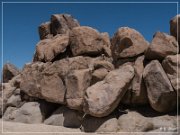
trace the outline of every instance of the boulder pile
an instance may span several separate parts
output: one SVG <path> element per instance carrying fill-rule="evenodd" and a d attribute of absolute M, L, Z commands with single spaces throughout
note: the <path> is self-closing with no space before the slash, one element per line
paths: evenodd
<path fill-rule="evenodd" d="M 82 131 L 89 132 L 117 132 L 135 131 L 139 132 L 144 131 L 156 131 L 161 129 L 157 122 L 164 124 L 162 119 L 167 117 L 172 120 L 168 126 L 175 122 L 174 118 L 169 118 L 168 113 L 177 111 L 177 101 L 180 97 L 179 87 L 180 81 L 178 78 L 180 75 L 178 71 L 179 67 L 178 59 L 180 58 L 177 31 L 177 20 L 179 20 L 180 16 L 174 17 L 170 22 L 170 30 L 171 35 L 161 32 L 156 32 L 150 44 L 137 30 L 127 27 L 120 27 L 111 39 L 107 33 L 101 33 L 96 29 L 86 26 L 80 26 L 79 22 L 70 15 L 66 14 L 53 14 L 49 22 L 43 23 L 39 26 L 39 32 L 40 40 L 37 44 L 32 63 L 26 63 L 21 72 L 13 65 L 9 63 L 5 64 L 3 70 L 3 77 L 1 85 L 0 98 L 2 102 L 0 105 L 1 110 L 0 114 L 4 120 L 8 121 L 28 123 L 42 123 L 52 125 L 69 127 L 74 128 L 81 128 Z M 136 110 L 136 108 L 145 108 L 144 112 Z M 154 117 L 146 117 L 146 113 L 148 115 L 154 114 Z M 174 125 L 174 132 L 177 128 L 177 125 Z M 157 117 L 162 114 L 164 117 Z M 138 123 L 143 127 L 138 127 Z"/>

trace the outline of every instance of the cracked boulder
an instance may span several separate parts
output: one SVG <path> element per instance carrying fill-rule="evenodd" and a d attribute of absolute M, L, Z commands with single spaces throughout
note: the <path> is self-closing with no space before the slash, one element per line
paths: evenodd
<path fill-rule="evenodd" d="M 149 102 L 152 108 L 157 111 L 160 112 L 165 113 L 173 110 L 176 106 L 177 98 L 176 93 L 173 88 L 166 74 L 161 65 L 157 60 L 153 60 L 147 65 L 146 66 L 143 73 L 143 76 L 147 90 Z"/>
<path fill-rule="evenodd" d="M 44 99 L 47 101 L 51 102 L 64 104 L 65 91 L 65 87 L 63 82 L 61 78 L 58 74 L 59 73 L 49 74 L 45 74 L 43 71 L 50 66 L 50 63 L 46 63 L 36 62 L 37 63 L 28 64 L 25 66 L 22 72 L 21 78 L 20 89 L 25 93 L 30 96 L 40 98 L 40 99 Z"/>
<path fill-rule="evenodd" d="M 87 88 L 85 96 L 84 107 L 83 109 L 85 113 L 89 114 L 96 117 L 103 117 L 109 115 L 118 105 L 122 98 L 126 92 L 132 79 L 134 76 L 134 69 L 132 66 L 128 65 L 127 66 L 123 66 L 118 69 L 112 71 L 108 73 L 108 74 L 103 81 L 98 82 L 91 86 Z"/>
<path fill-rule="evenodd" d="M 170 55 L 165 58 L 162 63 L 163 68 L 165 71 L 173 87 L 176 91 L 177 95 L 178 93 L 178 97 L 180 100 L 180 77 L 179 79 L 180 75 L 180 72 L 177 71 L 180 71 L 180 63 L 178 63 L 178 60 L 180 60 L 180 54 L 176 54 L 178 55 Z M 178 77 L 178 81 L 177 79 Z"/>

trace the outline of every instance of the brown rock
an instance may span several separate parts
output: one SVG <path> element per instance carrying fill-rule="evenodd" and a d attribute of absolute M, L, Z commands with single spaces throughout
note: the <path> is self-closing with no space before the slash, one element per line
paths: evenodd
<path fill-rule="evenodd" d="M 51 33 L 50 28 L 50 24 L 52 23 L 48 22 L 45 22 L 47 23 L 43 23 L 38 27 L 39 35 L 41 40 L 46 39 L 52 38 L 53 36 Z"/>
<path fill-rule="evenodd" d="M 10 63 L 6 63 L 3 67 L 3 82 L 6 83 L 7 82 L 17 75 L 21 73 L 20 72 L 19 69 L 14 66 L 14 65 Z"/>
<path fill-rule="evenodd" d="M 171 19 L 170 22 L 170 31 L 171 35 L 175 37 L 177 40 L 179 44 L 180 42 L 180 34 L 178 33 L 177 32 L 177 31 L 180 32 L 180 24 L 179 26 L 180 22 L 179 24 L 180 20 L 180 15 L 177 15 Z"/>
<path fill-rule="evenodd" d="M 69 73 L 66 78 L 65 81 L 67 91 L 66 94 L 66 98 L 67 106 L 72 109 L 81 110 L 82 110 L 83 104 L 83 100 L 85 92 L 86 89 L 90 86 L 91 78 L 91 71 L 88 69 L 84 69 L 80 70 L 74 70 Z"/>
<path fill-rule="evenodd" d="M 155 34 L 153 39 L 150 45 L 145 54 L 145 58 L 148 59 L 152 59 L 163 60 L 166 56 L 170 55 L 174 55 L 177 54 L 178 50 L 176 49 L 178 49 L 178 45 L 174 37 L 166 34 L 165 33 L 157 32 L 155 33 L 157 34 Z"/>
<path fill-rule="evenodd" d="M 84 109 L 85 113 L 89 114 L 96 117 L 103 117 L 109 115 L 118 105 L 120 101 L 124 95 L 127 90 L 128 86 L 134 75 L 134 70 L 132 66 L 128 65 L 127 66 L 123 66 L 119 69 L 111 71 L 105 78 L 103 81 L 98 82 L 90 87 L 86 90 L 85 98 Z"/>
<path fill-rule="evenodd" d="M 147 118 L 149 117 L 145 117 L 139 113 L 134 111 L 128 111 L 128 113 L 126 114 L 121 115 L 118 119 L 119 126 L 119 130 L 122 132 L 146 132 L 154 129 L 154 126 L 152 122 L 150 122 L 152 121 Z"/>
<path fill-rule="evenodd" d="M 43 119 L 43 115 L 41 113 L 40 104 L 36 102 L 28 102 L 30 103 L 26 103 L 20 108 L 19 109 L 14 107 L 8 107 L 8 108 L 5 113 L 3 117 L 3 120 L 8 121 L 18 122 L 27 123 L 42 123 Z"/>
<path fill-rule="evenodd" d="M 180 54 L 176 54 L 178 55 L 170 55 L 165 58 L 162 63 L 162 65 L 171 83 L 173 87 L 176 91 L 178 95 L 179 99 L 180 97 L 180 72 L 177 71 L 180 71 L 180 63 L 178 63 L 178 60 L 180 60 Z M 178 77 L 178 81 L 177 79 Z"/>
<path fill-rule="evenodd" d="M 111 41 L 112 45 L 112 49 L 111 47 L 113 57 L 116 62 L 117 59 L 124 58 L 134 57 L 140 54 L 144 53 L 144 51 L 148 48 L 148 44 L 149 44 L 140 33 L 133 29 L 126 27 L 121 27 L 123 28 L 119 28 L 117 32 L 115 34 Z"/>
<path fill-rule="evenodd" d="M 50 64 L 51 63 L 45 63 L 38 62 L 30 64 L 29 64 L 25 66 L 22 72 L 20 88 L 21 90 L 30 96 L 36 97 L 39 98 L 44 99 L 47 101 L 57 103 L 64 103 L 65 91 L 65 87 L 62 81 L 60 75 L 59 77 L 58 73 L 50 74 L 46 74 L 43 72 L 46 67 L 47 69 Z"/>
<path fill-rule="evenodd" d="M 17 88 L 12 86 L 8 83 L 3 83 L 1 87 L 2 89 L 0 92 L 0 102 L 1 100 L 0 105 L 0 116 L 3 115 L 3 114 L 5 111 L 7 107 L 7 102 L 9 98 L 13 95 L 13 93 L 16 89 Z"/>
<path fill-rule="evenodd" d="M 168 78 L 161 65 L 157 60 L 153 60 L 145 67 L 144 71 L 143 76 L 145 83 L 147 89 L 148 97 L 151 107 L 155 110 L 159 112 L 167 112 L 172 110 L 175 108 L 177 99 L 176 96 L 176 94 L 172 87 L 170 82 Z"/>
<path fill-rule="evenodd" d="M 99 55 L 104 54 L 107 56 L 111 56 L 110 44 L 109 37 L 107 34 L 101 34 L 96 30 L 90 27 L 82 26 L 81 27 L 77 27 L 73 28 L 71 33 L 70 36 L 70 47 L 72 52 L 74 56 L 83 55 L 95 56 Z"/>
<path fill-rule="evenodd" d="M 68 34 L 70 30 L 71 30 L 75 27 L 79 26 L 79 22 L 70 15 L 68 14 L 55 14 L 51 16 L 51 32 L 53 35 L 54 36 L 58 34 Z"/>
<path fill-rule="evenodd" d="M 110 71 L 114 70 L 114 67 L 112 63 L 108 61 L 104 60 L 95 60 L 93 63 L 93 71 L 92 76 L 91 85 L 94 84 L 99 81 L 102 81 L 105 77 Z"/>
<path fill-rule="evenodd" d="M 135 75 L 132 81 L 132 103 L 135 104 L 139 104 L 141 105 L 146 104 L 148 103 L 147 92 L 143 79 L 144 63 L 144 56 L 141 56 L 137 58 L 134 65 L 135 73 Z"/>
<path fill-rule="evenodd" d="M 135 70 L 135 74 L 130 87 L 129 86 L 128 90 L 123 98 L 122 102 L 129 105 L 144 105 L 148 103 L 147 93 L 145 85 L 142 77 L 144 69 L 144 56 L 141 56 L 137 58 L 133 66 Z"/>
<path fill-rule="evenodd" d="M 51 39 L 48 39 L 42 40 L 38 43 L 36 47 L 36 51 L 34 56 L 34 60 L 32 61 L 41 61 L 46 62 L 50 61 L 49 62 L 53 60 L 56 56 L 66 51 L 66 49 L 69 43 L 69 37 L 66 35 L 57 35 Z"/>

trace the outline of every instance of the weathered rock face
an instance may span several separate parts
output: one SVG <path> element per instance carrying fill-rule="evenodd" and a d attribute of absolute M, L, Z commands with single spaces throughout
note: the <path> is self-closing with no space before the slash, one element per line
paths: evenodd
<path fill-rule="evenodd" d="M 110 71 L 114 70 L 114 68 L 113 64 L 108 61 L 104 60 L 95 60 L 92 65 L 93 65 L 93 70 L 91 82 L 91 85 L 94 84 L 99 81 L 102 81 L 105 77 Z"/>
<path fill-rule="evenodd" d="M 118 130 L 118 123 L 117 119 L 113 116 L 109 115 L 111 116 L 104 117 L 102 118 L 98 118 L 90 116 L 85 117 L 85 118 L 82 123 L 82 131 L 89 132 L 103 132 L 101 133 L 108 132 L 117 132 Z"/>
<path fill-rule="evenodd" d="M 9 98 L 13 95 L 13 93 L 16 89 L 16 87 L 12 87 L 9 83 L 3 83 L 1 87 L 2 89 L 0 92 L 0 102 L 1 100 L 0 105 L 0 116 L 2 116 L 7 107 L 7 102 Z"/>
<path fill-rule="evenodd" d="M 86 89 L 90 86 L 91 78 L 92 74 L 91 76 L 91 71 L 88 69 L 83 69 L 81 70 L 74 70 L 69 73 L 66 78 L 65 85 L 66 83 L 66 88 L 67 90 L 66 95 L 65 99 L 66 97 L 67 106 L 72 109 L 81 110 L 82 110 L 83 104 L 83 100 L 85 92 Z"/>
<path fill-rule="evenodd" d="M 172 87 L 170 82 L 161 65 L 157 60 L 153 60 L 145 67 L 144 71 L 143 76 L 147 90 L 148 93 L 148 97 L 151 107 L 155 110 L 159 112 L 166 112 L 170 111 L 174 109 L 176 105 L 176 94 Z"/>
<path fill-rule="evenodd" d="M 13 107 L 17 107 L 18 108 L 22 106 L 24 102 L 22 101 L 20 93 L 20 89 L 16 89 L 7 101 L 7 104 L 6 104 L 9 108 L 9 106 Z"/>
<path fill-rule="evenodd" d="M 43 115 L 41 114 L 40 105 L 39 103 L 35 102 L 28 102 L 30 103 L 26 103 L 20 108 L 19 109 L 14 107 L 9 107 L 6 111 L 3 117 L 4 120 L 7 121 L 19 122 L 26 123 L 42 123 L 43 119 Z"/>
<path fill-rule="evenodd" d="M 5 83 L 12 79 L 12 78 L 16 76 L 20 73 L 19 69 L 18 69 L 12 64 L 8 63 L 4 65 L 3 68 L 3 83 Z"/>
<path fill-rule="evenodd" d="M 51 22 L 44 22 L 46 23 L 42 23 L 38 28 L 39 34 L 41 40 L 46 39 L 52 38 L 54 36 L 51 34 L 50 27 Z"/>
<path fill-rule="evenodd" d="M 121 115 L 118 119 L 119 126 L 119 130 L 122 132 L 146 132 L 154 129 L 154 126 L 152 122 L 146 117 L 145 117 L 138 113 L 134 111 L 128 111 L 128 113 L 126 114 Z"/>
<path fill-rule="evenodd" d="M 32 61 L 39 61 L 48 62 L 52 61 L 55 57 L 61 53 L 64 53 L 66 50 L 69 43 L 69 36 L 65 35 L 56 35 L 56 36 L 50 39 L 46 39 L 42 40 L 38 43 L 36 47 L 36 51 L 34 56 L 34 60 Z"/>
<path fill-rule="evenodd" d="M 51 16 L 51 32 L 53 35 L 62 34 L 68 34 L 70 30 L 71 30 L 75 27 L 79 26 L 79 22 L 70 15 L 68 14 L 55 14 Z"/>
<path fill-rule="evenodd" d="M 80 27 L 76 27 L 72 29 L 70 36 L 70 47 L 73 54 L 73 56 L 84 55 L 93 56 L 102 55 L 100 54 L 105 54 L 107 56 L 111 56 L 110 45 L 109 36 L 106 34 L 101 34 L 96 30 L 90 27 L 82 26 Z"/>
<path fill-rule="evenodd" d="M 134 76 L 134 70 L 132 66 L 128 65 L 127 66 L 123 66 L 119 69 L 111 71 L 105 78 L 103 81 L 98 82 L 87 89 L 86 92 L 85 99 L 84 110 L 86 113 L 96 117 L 103 117 L 109 115 L 118 105 L 120 101 L 124 95 L 128 88 L 129 84 Z"/>
<path fill-rule="evenodd" d="M 178 95 L 179 99 L 180 97 L 180 77 L 179 79 L 180 75 L 180 72 L 177 71 L 180 71 L 180 63 L 178 63 L 178 61 L 180 58 L 180 54 L 176 54 L 178 55 L 170 55 L 165 58 L 162 63 L 163 68 L 165 71 L 173 87 L 176 91 Z M 178 77 L 178 81 L 177 79 Z"/>
<path fill-rule="evenodd" d="M 179 44 L 180 42 L 180 34 L 176 32 L 180 32 L 180 22 L 179 24 L 180 20 L 180 15 L 177 15 L 171 19 L 170 22 L 170 32 L 172 36 L 176 37 L 176 38 L 178 42 Z"/>
<path fill-rule="evenodd" d="M 140 33 L 133 29 L 126 27 L 121 27 L 123 28 L 119 28 L 117 32 L 115 34 L 111 41 L 112 45 L 112 47 L 111 48 L 114 60 L 125 58 L 132 57 L 134 57 L 140 54 L 144 53 L 144 52 L 148 47 L 148 43 Z"/>
<path fill-rule="evenodd" d="M 146 59 L 150 59 L 153 60 L 151 59 L 163 60 L 166 56 L 170 55 L 174 55 L 177 54 L 178 50 L 177 51 L 178 47 L 178 44 L 173 36 L 168 35 L 164 33 L 158 32 L 156 32 L 152 41 L 150 45 L 145 54 Z"/>
<path fill-rule="evenodd" d="M 123 98 L 122 102 L 129 105 L 144 105 L 148 103 L 147 93 L 146 89 L 142 76 L 143 76 L 144 66 L 144 56 L 141 56 L 137 58 L 133 66 L 135 70 L 135 74 L 130 87 L 129 86 L 128 90 Z"/>
<path fill-rule="evenodd" d="M 43 72 L 49 65 L 50 67 L 50 63 L 45 63 L 37 62 L 35 63 L 26 65 L 23 70 L 22 73 L 22 78 L 20 86 L 20 89 L 30 96 L 36 97 L 39 98 L 44 99 L 47 101 L 57 103 L 64 103 L 65 93 L 65 87 L 61 78 L 58 74 L 59 73 L 50 74 L 46 74 Z"/>
<path fill-rule="evenodd" d="M 67 108 L 67 107 L 61 106 L 63 107 L 58 108 L 49 118 L 44 121 L 45 124 L 49 125 L 62 126 L 74 128 L 79 128 L 81 124 L 80 118 L 80 114 L 77 112 L 73 110 Z"/>

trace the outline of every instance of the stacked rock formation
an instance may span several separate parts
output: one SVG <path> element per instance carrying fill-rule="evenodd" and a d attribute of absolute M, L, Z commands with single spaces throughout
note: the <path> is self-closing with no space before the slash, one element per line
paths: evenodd
<path fill-rule="evenodd" d="M 18 122 L 31 123 L 40 123 L 77 128 L 80 127 L 84 131 L 105 131 L 109 132 L 121 130 L 124 131 L 143 131 L 154 130 L 154 125 L 147 120 L 141 121 L 143 125 L 145 121 L 148 121 L 143 129 L 135 129 L 136 127 L 129 129 L 125 129 L 124 124 L 120 121 L 131 120 L 131 116 L 137 116 L 137 119 L 145 118 L 136 112 L 130 113 L 128 120 L 128 114 L 118 117 L 123 112 L 127 112 L 120 109 L 123 105 L 134 106 L 145 106 L 152 109 L 158 113 L 168 113 L 177 109 L 177 98 L 180 98 L 178 84 L 180 84 L 177 80 L 179 73 L 177 69 L 179 68 L 177 58 L 180 58 L 178 40 L 176 28 L 179 16 L 177 16 L 170 21 L 171 25 L 171 35 L 161 32 L 154 33 L 153 39 L 151 43 L 147 42 L 143 36 L 137 30 L 127 27 L 120 27 L 111 39 L 107 33 L 100 33 L 97 30 L 87 26 L 80 26 L 79 22 L 70 15 L 66 14 L 56 14 L 51 16 L 50 22 L 43 23 L 39 27 L 40 40 L 37 44 L 33 60 L 31 63 L 27 63 L 21 71 L 17 69 L 11 64 L 5 64 L 3 71 L 3 80 L 1 94 L 1 101 L 4 101 L 1 105 L 2 110 L 1 114 L 5 120 Z M 95 121 L 95 125 L 91 124 Z"/>

